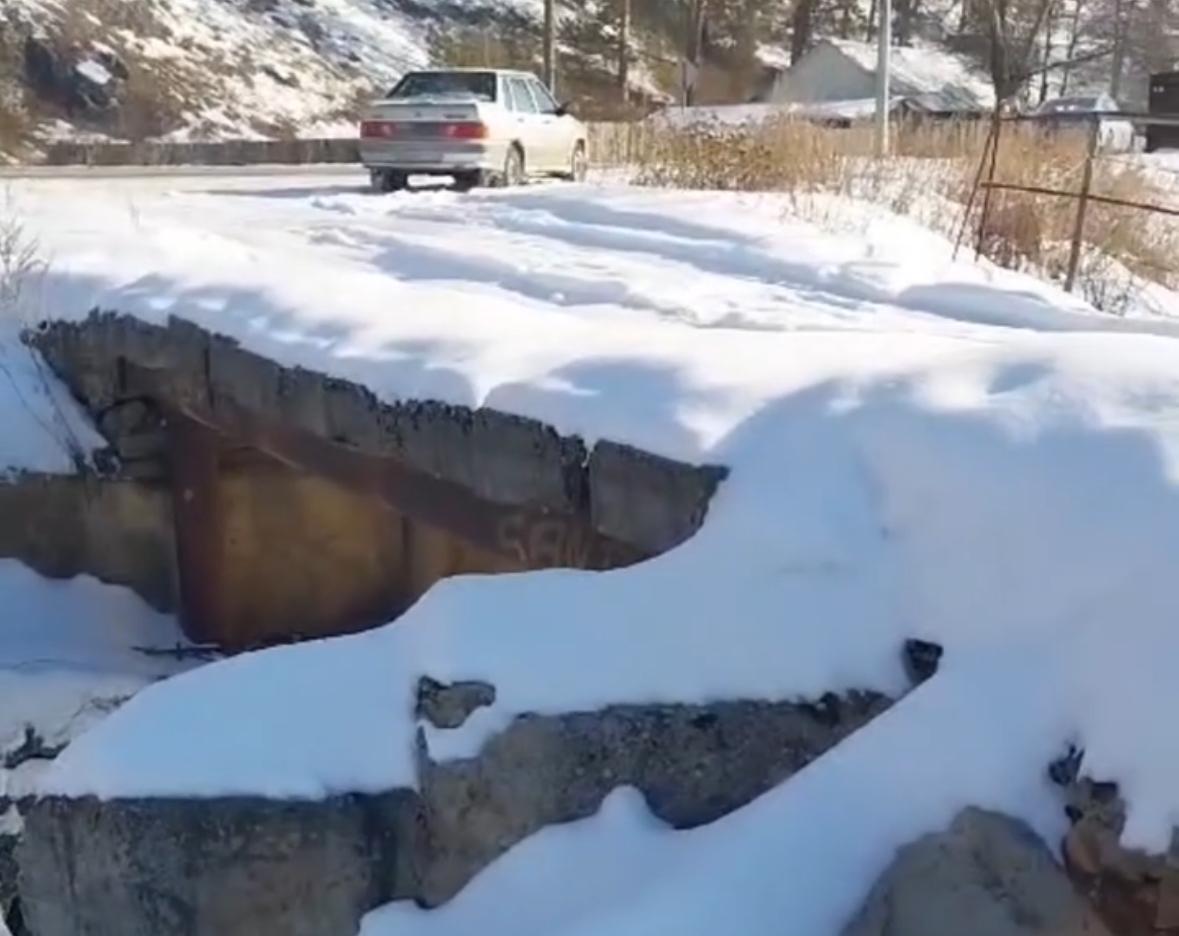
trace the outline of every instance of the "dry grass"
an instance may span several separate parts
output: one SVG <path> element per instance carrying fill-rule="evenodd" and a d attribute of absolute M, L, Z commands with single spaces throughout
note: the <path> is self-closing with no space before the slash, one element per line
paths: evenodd
<path fill-rule="evenodd" d="M 21 73 L 23 69 L 23 49 L 12 23 L 6 16 L 0 13 L 0 153 L 18 154 L 28 142 L 34 124 L 25 100 Z"/>
<path fill-rule="evenodd" d="M 892 158 L 874 158 L 871 128 L 835 129 L 790 119 L 755 125 L 679 129 L 655 123 L 596 129 L 591 138 L 592 155 L 599 164 L 631 166 L 636 183 L 671 188 L 781 192 L 788 196 L 792 213 L 817 222 L 837 222 L 827 194 L 864 200 L 917 219 L 953 238 L 965 226 L 968 242 L 999 265 L 1063 280 L 1077 208 L 1076 199 L 996 191 L 989 201 L 986 224 L 982 226 L 982 197 L 978 198 L 967 219 L 966 208 L 988 128 L 982 123 L 901 124 L 897 129 Z M 1092 203 L 1085 228 L 1078 289 L 1099 308 L 1115 313 L 1124 313 L 1144 279 L 1179 289 L 1179 227 L 1155 214 Z M 1021 185 L 1079 191 L 1085 156 L 1084 138 L 1079 135 L 1047 135 L 1031 128 L 1004 130 L 995 179 Z M 1092 191 L 1144 203 L 1167 204 L 1167 199 L 1132 162 L 1098 159 Z"/>
<path fill-rule="evenodd" d="M 80 472 L 87 469 L 87 460 L 84 449 L 68 418 L 58 397 L 60 390 L 50 376 L 36 351 L 17 337 L 33 325 L 40 304 L 42 280 L 47 268 L 41 257 L 38 243 L 25 231 L 10 195 L 7 191 L 0 202 L 0 378 L 6 382 L 12 395 L 47 435 L 61 448 Z M 19 374 L 32 378 L 35 387 L 31 394 Z"/>
<path fill-rule="evenodd" d="M 18 154 L 26 145 L 33 129 L 33 123 L 21 95 L 0 92 L 0 153 Z"/>
<path fill-rule="evenodd" d="M 13 209 L 10 196 L 6 195 L 0 211 L 0 319 L 23 329 L 29 324 L 28 308 L 30 291 L 44 270 L 37 242 L 26 234 Z"/>

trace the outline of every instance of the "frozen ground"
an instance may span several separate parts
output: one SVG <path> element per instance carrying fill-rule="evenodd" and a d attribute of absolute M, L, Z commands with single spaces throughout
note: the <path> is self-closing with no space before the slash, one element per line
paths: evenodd
<path fill-rule="evenodd" d="M 787 220 L 779 198 L 552 185 L 461 197 L 443 190 L 375 198 L 347 176 L 14 182 L 14 201 L 51 262 L 40 299 L 47 314 L 80 315 L 97 304 L 159 320 L 176 313 L 236 336 L 259 353 L 360 380 L 384 397 L 430 397 L 521 412 L 590 438 L 610 437 L 675 457 L 731 466 L 702 533 L 672 553 L 630 570 L 601 574 L 566 571 L 449 580 L 434 589 L 395 625 L 369 634 L 245 655 L 153 686 L 68 748 L 43 788 L 100 795 L 256 793 L 296 797 L 413 783 L 411 696 L 417 676 L 490 679 L 499 697 L 458 731 L 429 733 L 435 757 L 467 753 L 517 712 L 593 708 L 608 702 L 809 695 L 847 688 L 903 689 L 898 649 L 908 635 L 942 641 L 948 652 L 938 676 L 791 781 L 723 822 L 688 834 L 662 831 L 622 792 L 598 820 L 536 836 L 491 868 L 451 906 L 434 914 L 393 907 L 370 919 L 367 931 L 449 936 L 480 929 L 495 934 L 780 934 L 784 918 L 800 936 L 833 934 L 898 845 L 944 823 L 967 802 L 1022 815 L 1051 840 L 1063 821 L 1043 768 L 1070 740 L 1085 745 L 1087 770 L 1120 781 L 1130 803 L 1128 841 L 1162 849 L 1179 814 L 1179 740 L 1162 716 L 1179 704 L 1170 662 L 1179 654 L 1179 585 L 1170 568 L 1179 549 L 1179 326 L 1166 314 L 1110 319 L 1039 281 L 950 258 L 949 244 L 911 222 L 866 208 L 840 236 Z"/>

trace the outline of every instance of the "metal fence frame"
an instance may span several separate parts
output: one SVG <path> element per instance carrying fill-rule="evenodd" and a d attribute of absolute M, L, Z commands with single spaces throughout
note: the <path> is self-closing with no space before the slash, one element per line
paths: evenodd
<path fill-rule="evenodd" d="M 1132 123 L 1137 126 L 1162 126 L 1179 127 L 1179 116 L 1134 112 L 1106 111 L 1042 114 L 1003 114 L 997 109 L 993 114 L 955 247 L 955 258 L 959 252 L 979 190 L 984 192 L 975 246 L 976 261 L 981 255 L 994 191 L 1009 191 L 1076 199 L 1078 204 L 1074 222 L 1064 288 L 1071 293 L 1074 287 L 1084 238 L 1085 222 L 1089 203 L 1094 202 L 1179 217 L 1179 208 L 1121 199 L 1092 192 L 1093 166 L 1099 155 L 1100 132 L 1103 122 L 1115 120 Z M 1087 125 L 1087 144 L 1080 191 L 1074 191 L 996 181 L 998 154 L 1004 124 Z"/>

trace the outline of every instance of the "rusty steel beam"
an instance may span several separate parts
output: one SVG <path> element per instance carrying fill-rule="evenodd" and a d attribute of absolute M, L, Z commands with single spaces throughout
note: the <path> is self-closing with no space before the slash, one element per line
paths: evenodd
<path fill-rule="evenodd" d="M 408 517 L 444 531 L 475 546 L 513 560 L 530 569 L 557 567 L 604 570 L 632 564 L 650 556 L 633 546 L 599 533 L 585 516 L 493 502 L 474 494 L 466 486 L 416 470 L 393 457 L 363 452 L 300 429 L 294 429 L 228 401 L 218 400 L 217 407 L 195 400 L 171 401 L 162 395 L 166 380 L 151 369 L 127 364 L 129 383 L 137 392 L 151 395 L 167 416 L 169 423 L 190 423 L 206 431 L 206 444 L 213 446 L 249 446 L 286 465 L 336 482 L 356 492 L 373 495 Z"/>
<path fill-rule="evenodd" d="M 224 617 L 221 576 L 224 527 L 218 489 L 219 455 L 220 444 L 216 433 L 198 422 L 185 419 L 170 420 L 167 429 L 167 455 L 171 485 L 179 581 L 181 623 L 187 635 L 196 642 L 218 641 L 223 636 L 220 632 Z"/>

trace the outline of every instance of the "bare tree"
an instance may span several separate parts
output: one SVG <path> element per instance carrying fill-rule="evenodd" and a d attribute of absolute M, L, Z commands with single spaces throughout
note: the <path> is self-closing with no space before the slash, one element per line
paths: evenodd
<path fill-rule="evenodd" d="M 796 63 L 809 48 L 813 32 L 816 0 L 795 0 L 791 18 L 791 63 Z"/>
<path fill-rule="evenodd" d="M 1057 0 L 1050 0 L 1049 7 L 1045 23 L 1042 64 L 1038 103 L 1042 104 L 1047 100 L 1049 93 L 1049 81 L 1053 49 L 1053 38 L 1055 30 L 1057 12 L 1059 5 Z"/>
<path fill-rule="evenodd" d="M 631 0 L 619 0 L 620 8 L 618 30 L 618 77 L 621 97 L 623 104 L 627 104 L 629 100 L 630 31 L 631 19 Z"/>
<path fill-rule="evenodd" d="M 1073 0 L 1072 13 L 1070 20 L 1069 38 L 1065 54 L 1065 61 L 1062 67 L 1060 93 L 1063 97 L 1068 93 L 1069 81 L 1072 74 L 1080 32 L 1080 25 L 1083 0 Z"/>
<path fill-rule="evenodd" d="M 1127 39 L 1129 32 L 1129 21 L 1132 14 L 1133 4 L 1132 0 L 1115 0 L 1113 16 L 1113 52 L 1109 88 L 1110 96 L 1117 100 L 1121 92 L 1123 75 L 1125 68 L 1127 48 Z"/>
<path fill-rule="evenodd" d="M 1020 89 L 1033 71 L 1032 62 L 1037 46 L 1038 37 L 1045 23 L 1052 0 L 985 0 L 991 76 L 997 100 L 1004 101 L 1013 97 Z"/>
<path fill-rule="evenodd" d="M 895 0 L 895 23 L 894 32 L 897 44 L 904 46 L 911 45 L 915 21 L 920 12 L 920 0 Z"/>
<path fill-rule="evenodd" d="M 692 0 L 689 9 L 687 29 L 685 61 L 697 67 L 701 64 L 704 32 L 708 0 Z M 689 85 L 685 90 L 685 104 L 692 105 L 694 97 L 694 89 Z"/>

